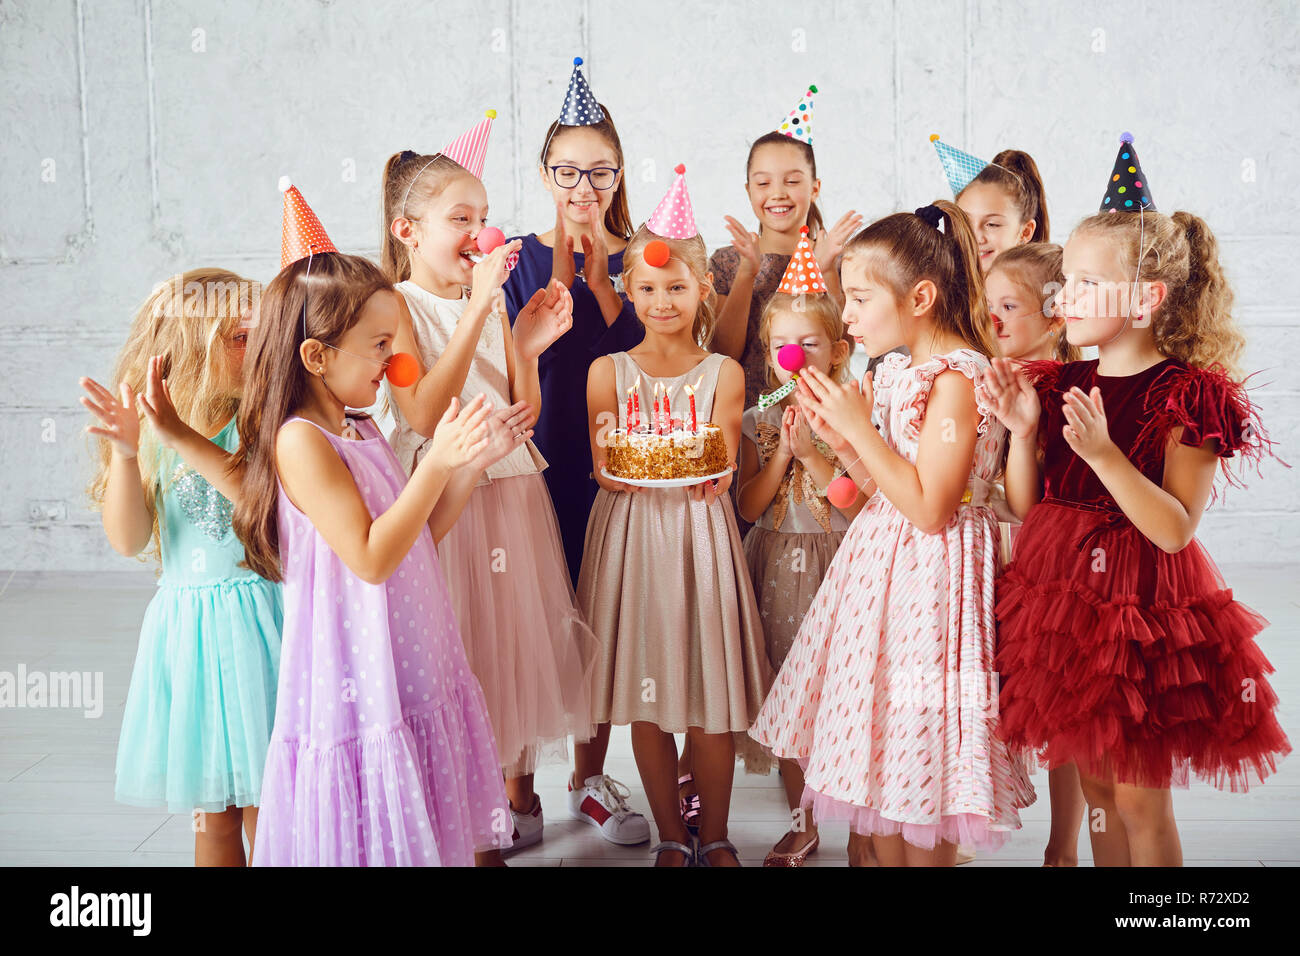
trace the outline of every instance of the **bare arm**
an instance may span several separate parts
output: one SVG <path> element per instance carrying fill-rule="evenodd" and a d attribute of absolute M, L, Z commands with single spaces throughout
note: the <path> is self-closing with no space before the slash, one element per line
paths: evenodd
<path fill-rule="evenodd" d="M 414 385 L 404 388 L 388 383 L 393 397 L 404 418 L 414 430 L 426 437 L 432 437 L 435 427 L 452 400 L 460 395 L 464 387 L 483 327 L 490 312 L 471 301 L 457 325 L 445 351 L 440 355 L 432 368 L 425 368 L 408 306 L 404 296 L 398 295 L 400 318 L 393 346 L 395 352 L 406 352 L 415 357 L 419 367 L 419 375 Z"/>
<path fill-rule="evenodd" d="M 1031 508 L 1041 500 L 1043 489 L 1042 477 L 1037 454 L 1041 406 L 1037 392 L 1025 376 L 1010 360 L 995 357 L 982 377 L 995 414 L 1008 430 L 1010 436 L 1005 476 L 1005 489 L 1008 508 L 1022 522 Z"/>
<path fill-rule="evenodd" d="M 1177 444 L 1183 429 L 1175 429 L 1169 439 L 1162 485 L 1157 485 L 1140 472 L 1109 437 L 1100 391 L 1095 386 L 1089 396 L 1076 387 L 1066 393 L 1064 436 L 1071 447 L 1093 470 L 1124 513 L 1138 530 L 1154 544 L 1166 553 L 1178 553 L 1192 540 L 1211 492 L 1217 461 L 1214 441 L 1197 448 Z"/>
<path fill-rule="evenodd" d="M 765 465 L 760 470 L 758 450 L 752 440 L 742 435 L 740 446 L 738 510 L 743 519 L 752 523 L 757 521 L 773 502 L 792 456 L 790 449 L 782 444 L 775 449 Z"/>
<path fill-rule="evenodd" d="M 87 426 L 87 432 L 110 442 L 111 453 L 101 517 L 106 536 L 114 550 L 126 557 L 137 555 L 147 547 L 152 536 L 153 521 L 150 515 L 138 459 L 140 422 L 136 407 L 136 397 L 128 384 L 121 383 L 117 397 L 93 379 L 82 377 L 79 383 L 87 393 L 79 400 L 98 420 L 99 424 Z"/>
<path fill-rule="evenodd" d="M 852 386 L 839 385 L 814 369 L 801 379 L 801 389 L 809 388 L 820 405 L 819 412 L 848 440 L 882 493 L 923 533 L 938 533 L 953 516 L 967 484 L 974 456 L 978 416 L 973 387 L 967 378 L 956 370 L 941 371 L 932 385 L 921 429 L 915 465 L 891 449 L 869 421 L 870 396 L 860 396 Z"/>
<path fill-rule="evenodd" d="M 435 448 L 419 463 L 398 498 L 382 515 L 372 517 L 349 470 L 327 438 L 312 424 L 295 420 L 282 427 L 276 441 L 276 468 L 287 497 L 307 516 L 330 547 L 357 577 L 373 585 L 387 580 L 410 551 L 454 470 L 473 456 L 476 442 L 486 441 L 481 425 L 489 410 L 481 395 L 468 405 L 457 419 L 447 413 L 438 424 Z M 456 412 L 456 403 L 448 411 Z"/>

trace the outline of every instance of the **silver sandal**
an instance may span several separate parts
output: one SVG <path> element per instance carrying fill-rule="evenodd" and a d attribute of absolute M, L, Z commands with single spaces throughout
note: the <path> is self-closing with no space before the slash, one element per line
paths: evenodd
<path fill-rule="evenodd" d="M 685 867 L 697 866 L 697 860 L 695 848 L 676 841 L 664 840 L 652 847 L 650 853 L 654 856 L 656 863 L 660 854 L 665 851 L 674 851 L 682 853 L 685 859 Z"/>
<path fill-rule="evenodd" d="M 723 839 L 698 847 L 696 851 L 696 865 L 699 867 L 710 867 L 714 865 L 708 861 L 707 854 L 718 849 L 724 849 L 730 852 L 736 859 L 739 865 L 739 858 L 738 851 L 730 841 Z"/>

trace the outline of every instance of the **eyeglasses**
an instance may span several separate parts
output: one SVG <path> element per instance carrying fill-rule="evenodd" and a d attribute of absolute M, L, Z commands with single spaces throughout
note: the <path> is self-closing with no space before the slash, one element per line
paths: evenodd
<path fill-rule="evenodd" d="M 348 355 L 360 358 L 366 361 L 376 362 L 386 369 L 392 360 L 388 359 L 378 359 L 371 357 L 364 356 L 337 347 L 326 343 L 320 343 L 327 347 Z"/>
<path fill-rule="evenodd" d="M 594 189 L 602 191 L 607 190 L 614 186 L 617 176 L 620 171 L 618 168 L 598 167 L 591 169 L 583 169 L 568 165 L 558 165 L 548 167 L 551 172 L 553 180 L 557 185 L 563 188 L 572 188 L 578 186 L 584 176 Z"/>

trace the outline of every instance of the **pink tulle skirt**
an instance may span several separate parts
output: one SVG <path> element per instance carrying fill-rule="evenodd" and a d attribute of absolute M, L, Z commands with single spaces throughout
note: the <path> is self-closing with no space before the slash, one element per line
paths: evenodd
<path fill-rule="evenodd" d="M 539 764 L 567 761 L 567 736 L 588 740 L 592 737 L 590 678 L 596 650 L 595 638 L 575 604 L 553 505 L 541 473 L 496 479 L 474 489 L 464 511 L 437 548 L 470 665 L 483 690 L 504 771 L 509 778 L 532 773 Z"/>

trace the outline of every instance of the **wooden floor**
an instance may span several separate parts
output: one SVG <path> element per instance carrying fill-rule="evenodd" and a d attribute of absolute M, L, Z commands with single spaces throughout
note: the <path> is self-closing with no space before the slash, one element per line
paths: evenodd
<path fill-rule="evenodd" d="M 152 592 L 149 575 L 6 575 L 0 576 L 0 671 L 102 671 L 103 714 L 91 720 L 78 709 L 0 709 L 0 864 L 93 866 L 192 865 L 193 845 L 189 816 L 125 806 L 113 801 L 114 756 L 142 612 Z M 1187 865 L 1275 866 L 1300 864 L 1300 758 L 1292 755 L 1269 782 L 1244 794 L 1221 793 L 1199 784 L 1173 795 Z M 1300 578 L 1294 568 L 1235 566 L 1222 569 L 1238 597 L 1272 621 L 1259 642 L 1277 669 L 1273 682 L 1281 698 L 1281 720 L 1293 742 L 1300 739 Z M 617 847 L 603 841 L 594 829 L 568 818 L 564 790 L 567 767 L 546 767 L 538 772 L 537 783 L 547 821 L 543 842 L 510 858 L 513 866 L 643 866 L 649 864 L 648 847 Z M 737 772 L 729 833 L 746 865 L 758 865 L 789 819 L 778 777 L 758 778 Z M 1034 777 L 1040 799 L 1022 814 L 1023 826 L 998 853 L 984 854 L 967 867 L 1040 865 L 1048 826 L 1046 775 Z M 631 787 L 633 807 L 649 812 L 631 753 L 627 727 L 614 728 L 607 773 Z M 846 865 L 846 827 L 825 825 L 821 847 L 809 865 Z M 1091 862 L 1086 833 L 1078 846 L 1081 863 Z"/>

